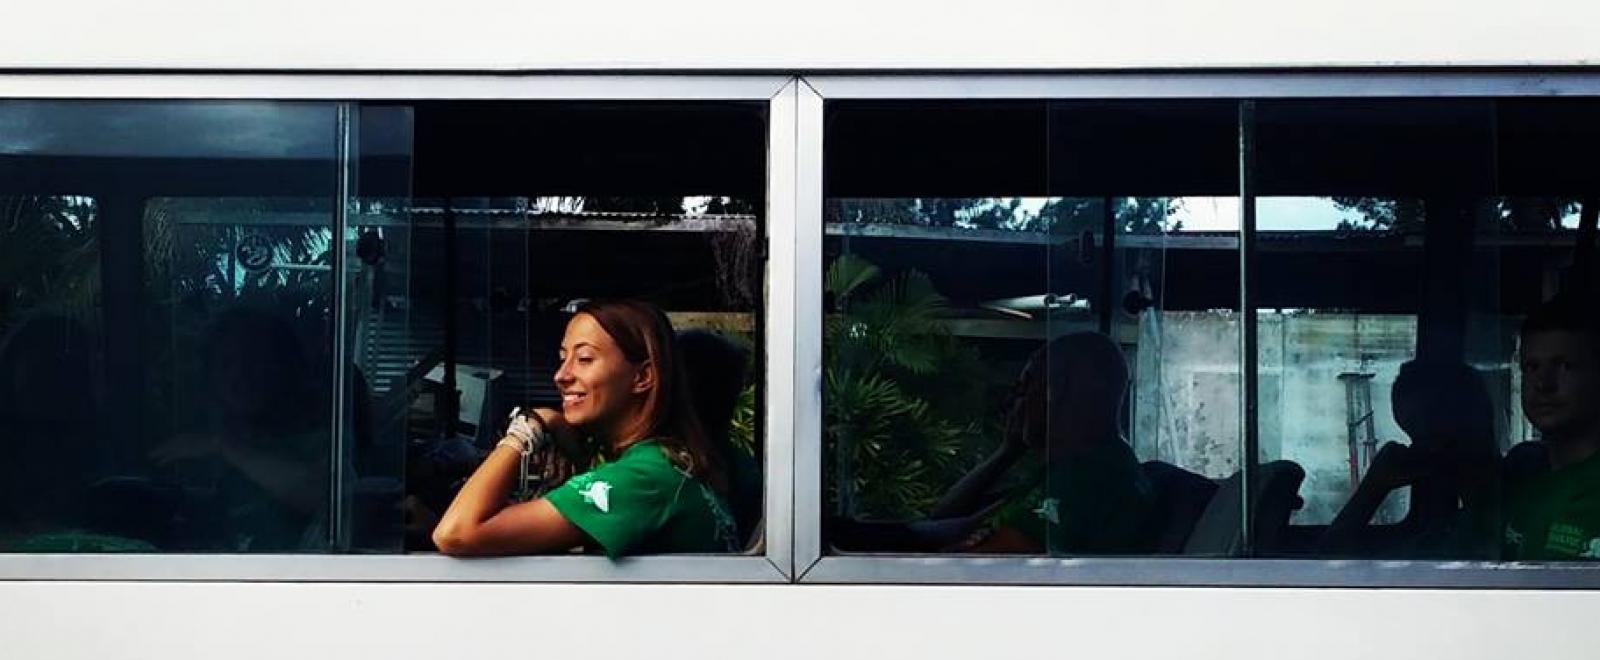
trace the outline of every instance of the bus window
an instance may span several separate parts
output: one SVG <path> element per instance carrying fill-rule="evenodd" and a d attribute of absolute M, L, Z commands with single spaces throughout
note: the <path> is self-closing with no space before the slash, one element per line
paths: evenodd
<path fill-rule="evenodd" d="M 1506 557 L 1507 515 L 1526 496 L 1524 482 L 1550 470 L 1522 412 L 1527 400 L 1519 354 L 1522 322 L 1565 290 L 1576 301 L 1589 286 L 1571 272 L 1580 199 L 1594 184 L 1593 167 L 1578 155 L 1595 141 L 1592 102 L 1405 99 L 1260 102 L 1255 118 L 1258 261 L 1256 300 L 1259 346 L 1260 461 L 1288 458 L 1306 467 L 1305 506 L 1294 516 L 1287 542 L 1272 554 L 1425 559 L 1494 559 Z"/>
<path fill-rule="evenodd" d="M 1186 554 L 1227 556 L 1239 552 L 1238 424 L 1237 116 L 1230 102 L 832 102 L 826 107 L 824 392 L 825 540 L 833 552 L 1002 553 L 1065 556 Z"/>
<path fill-rule="evenodd" d="M 355 424 L 353 546 L 366 551 L 434 550 L 433 534 L 466 480 L 495 451 L 513 410 L 562 409 L 559 374 L 564 330 L 585 300 L 644 300 L 665 312 L 680 340 L 677 354 L 721 476 L 695 475 L 718 490 L 715 544 L 671 545 L 649 539 L 620 550 L 623 554 L 696 551 L 743 552 L 760 547 L 764 488 L 760 415 L 764 304 L 765 106 L 736 103 L 426 103 L 364 104 L 358 112 L 361 138 L 347 255 L 351 288 L 346 327 L 354 363 L 366 382 L 346 402 L 369 422 Z M 528 459 L 530 469 L 513 490 L 517 501 L 542 497 L 577 475 L 621 458 L 607 447 L 585 444 L 553 446 Z M 584 551 L 616 554 L 619 549 L 588 529 Z"/>
<path fill-rule="evenodd" d="M 626 538 L 580 525 L 583 551 L 623 554 L 759 551 L 765 485 L 762 428 L 766 119 L 763 103 L 397 103 L 345 104 L 260 102 L 8 102 L 0 103 L 0 249 L 6 250 L 0 276 L 0 439 L 9 455 L 0 502 L 0 550 L 16 552 L 397 552 L 432 549 L 430 534 L 472 473 L 506 436 L 511 412 L 563 408 L 558 379 L 563 332 L 575 313 L 607 300 L 636 299 L 662 310 L 682 349 L 648 340 L 656 358 L 627 360 L 660 366 L 670 420 L 603 447 L 588 442 L 603 418 L 528 460 L 527 475 L 504 494 L 525 500 L 565 487 L 580 507 L 678 506 L 693 529 L 647 529 Z M 579 496 L 576 475 L 633 460 L 632 442 L 647 450 L 641 465 L 665 483 L 684 475 L 684 488 Z M 700 493 L 703 497 L 642 499 L 641 492 Z"/>
<path fill-rule="evenodd" d="M 6 102 L 0 103 L 0 193 L 9 219 L 0 314 L 0 376 L 5 384 L 3 439 L 8 455 L 0 546 L 12 552 L 314 552 L 329 548 L 330 402 L 330 242 L 333 219 L 335 111 L 332 105 L 258 102 Z"/>

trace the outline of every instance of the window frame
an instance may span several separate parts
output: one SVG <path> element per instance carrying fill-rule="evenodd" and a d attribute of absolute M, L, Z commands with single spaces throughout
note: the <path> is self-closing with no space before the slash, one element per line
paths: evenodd
<path fill-rule="evenodd" d="M 0 99 L 197 99 L 361 101 L 398 100 L 703 100 L 764 101 L 768 104 L 767 197 L 767 296 L 765 553 L 753 556 L 648 556 L 613 561 L 598 557 L 524 557 L 462 560 L 433 555 L 181 554 L 144 555 L 0 554 L 0 580 L 305 582 L 760 583 L 998 585 L 1078 585 L 1600 589 L 1600 563 L 1160 558 L 1059 558 L 867 555 L 823 556 L 821 540 L 821 362 L 823 198 L 823 104 L 830 99 L 962 100 L 971 99 L 1380 98 L 1558 96 L 1600 96 L 1600 71 L 1507 68 L 1492 70 L 1097 72 L 1050 74 L 599 75 L 489 74 L 0 73 Z M 1240 243 L 1254 237 L 1254 229 L 1242 224 Z"/>
<path fill-rule="evenodd" d="M 1352 71 L 1291 70 L 1166 72 L 1089 72 L 1077 74 L 931 75 L 816 75 L 803 77 L 798 156 L 816 177 L 801 188 L 811 199 L 801 201 L 797 219 L 812 263 L 802 265 L 795 321 L 805 334 L 797 344 L 798 373 L 822 373 L 821 332 L 823 318 L 821 284 L 823 104 L 830 100 L 999 100 L 1238 99 L 1242 109 L 1255 100 L 1303 98 L 1442 98 L 1571 96 L 1600 97 L 1600 72 L 1507 69 L 1496 70 Z M 806 383 L 815 398 L 796 396 L 796 409 L 808 411 L 809 424 L 796 428 L 795 565 L 798 583 L 839 584 L 1435 588 L 1600 589 L 1600 563 L 1154 557 L 1121 558 L 863 554 L 825 555 L 821 537 L 824 474 L 821 469 L 821 378 Z M 1240 168 L 1240 310 L 1247 320 L 1256 308 L 1251 278 L 1255 276 L 1255 208 L 1248 168 Z M 1255 402 L 1248 397 L 1260 377 L 1248 357 L 1256 351 L 1253 332 L 1241 332 L 1241 421 L 1253 418 Z M 1240 448 L 1255 447 L 1258 428 L 1241 422 Z M 1241 159 L 1252 149 L 1241 130 Z"/>
<path fill-rule="evenodd" d="M 796 79 L 787 75 L 504 75 L 446 74 L 0 73 L 0 100 L 206 100 L 319 101 L 336 103 L 343 120 L 359 102 L 394 100 L 698 101 L 752 101 L 768 103 L 767 153 L 768 299 L 763 313 L 768 331 L 765 382 L 765 550 L 749 555 L 660 555 L 613 560 L 596 556 L 547 556 L 459 559 L 430 554 L 0 554 L 0 580 L 302 582 L 783 583 L 792 581 L 792 448 L 794 409 L 786 403 L 795 379 L 790 316 L 794 274 L 795 154 Z M 341 276 L 334 293 L 335 327 L 340 327 L 346 283 Z M 348 228 L 343 204 L 336 204 L 334 226 L 336 245 Z M 340 157 L 349 156 L 348 124 L 343 121 L 336 141 Z M 348 168 L 341 162 L 336 197 L 348 198 Z M 334 392 L 343 392 L 344 361 L 335 356 Z M 334 424 L 334 447 L 342 443 L 343 424 Z M 343 398 L 335 395 L 334 412 L 342 410 Z"/>

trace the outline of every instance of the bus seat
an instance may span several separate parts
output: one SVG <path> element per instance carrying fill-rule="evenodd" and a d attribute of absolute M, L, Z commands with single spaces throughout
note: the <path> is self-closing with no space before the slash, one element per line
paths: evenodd
<path fill-rule="evenodd" d="M 1149 526 L 1147 536 L 1152 542 L 1151 550 L 1158 554 L 1178 554 L 1183 552 L 1186 543 L 1219 487 L 1217 483 L 1201 475 L 1162 461 L 1146 461 L 1140 467 L 1154 487 L 1157 497 L 1157 507 Z"/>
<path fill-rule="evenodd" d="M 1304 505 L 1297 492 L 1305 476 L 1304 470 L 1293 461 L 1271 461 L 1259 465 L 1256 483 L 1250 498 L 1250 513 L 1256 538 L 1256 552 L 1271 554 L 1278 547 L 1287 529 L 1290 515 Z M 1241 471 L 1225 479 L 1206 507 L 1184 547 L 1184 554 L 1208 556 L 1238 556 L 1245 548 L 1241 525 L 1243 492 Z"/>

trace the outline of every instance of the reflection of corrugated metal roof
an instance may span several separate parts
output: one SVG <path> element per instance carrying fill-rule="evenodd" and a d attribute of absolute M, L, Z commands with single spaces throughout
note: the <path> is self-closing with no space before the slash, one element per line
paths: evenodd
<path fill-rule="evenodd" d="M 535 212 L 510 209 L 455 209 L 455 220 L 460 227 L 518 230 L 538 229 L 582 231 L 671 231 L 709 233 L 731 233 L 754 230 L 758 225 L 758 216 L 748 214 L 658 214 L 643 212 Z M 333 220 L 333 212 L 266 212 L 225 208 L 215 209 L 193 208 L 174 211 L 174 222 L 189 225 L 284 226 L 329 227 Z M 397 227 L 442 225 L 444 209 L 419 207 L 374 212 L 370 211 L 352 214 L 349 219 L 350 225 Z"/>
<path fill-rule="evenodd" d="M 642 212 L 581 211 L 541 212 L 511 209 L 455 209 L 457 226 L 506 230 L 535 229 L 585 231 L 672 231 L 710 233 L 731 233 L 754 230 L 758 225 L 758 216 L 750 214 L 662 214 Z M 410 224 L 435 225 L 443 222 L 444 208 L 419 207 L 384 213 L 364 213 L 352 218 L 352 224 Z"/>
<path fill-rule="evenodd" d="M 955 241 L 1012 245 L 1062 246 L 1076 243 L 1080 234 L 1036 231 L 864 223 L 827 223 L 825 227 L 825 235 L 860 238 Z M 1297 231 L 1257 231 L 1257 241 L 1270 251 L 1289 249 L 1315 251 L 1420 249 L 1424 242 L 1421 234 L 1380 231 Z M 1117 246 L 1142 249 L 1210 250 L 1238 250 L 1238 233 L 1230 231 L 1181 231 L 1162 234 L 1118 234 L 1116 240 Z M 1479 238 L 1478 244 L 1502 247 L 1537 247 L 1570 248 L 1575 244 L 1575 231 L 1566 230 L 1559 232 L 1516 234 L 1503 234 Z"/>
<path fill-rule="evenodd" d="M 627 211 L 551 211 L 531 209 L 503 208 L 457 208 L 452 209 L 456 215 L 525 216 L 536 218 L 546 217 L 582 219 L 586 218 L 603 219 L 624 219 L 665 221 L 696 219 L 737 219 L 754 220 L 755 216 L 751 214 L 734 214 L 684 213 L 666 214 L 651 212 Z M 423 215 L 443 215 L 447 210 L 442 207 L 416 206 L 399 208 L 396 212 Z"/>

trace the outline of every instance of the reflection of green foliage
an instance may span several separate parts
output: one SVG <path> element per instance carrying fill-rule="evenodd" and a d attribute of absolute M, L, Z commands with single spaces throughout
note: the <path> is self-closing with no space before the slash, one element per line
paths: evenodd
<path fill-rule="evenodd" d="M 85 327 L 94 327 L 91 318 L 97 309 L 100 287 L 100 260 L 96 209 L 93 199 L 82 197 L 50 196 L 0 197 L 0 337 L 25 314 L 57 314 L 85 321 Z"/>
<path fill-rule="evenodd" d="M 1182 223 L 1171 219 L 1182 207 L 1181 200 L 1172 198 L 1112 198 L 1118 232 L 1124 234 L 1156 234 L 1182 230 Z M 1038 228 L 1060 234 L 1073 234 L 1084 231 L 1099 232 L 1103 231 L 1105 198 L 1063 198 L 1049 201 L 1040 209 L 1036 221 Z"/>
<path fill-rule="evenodd" d="M 326 318 L 328 314 L 331 254 L 330 235 L 331 213 L 318 225 L 267 224 L 288 200 L 154 200 L 147 206 L 145 221 L 147 282 L 158 306 L 185 303 L 203 308 L 232 304 L 253 304 L 276 309 L 296 318 Z M 250 272 L 237 265 L 232 257 L 238 245 L 249 237 L 261 237 L 272 247 L 274 266 L 308 266 L 321 269 L 289 269 L 276 267 Z"/>
<path fill-rule="evenodd" d="M 329 214 L 325 203 L 304 199 L 155 199 L 144 208 L 144 343 L 148 388 L 141 394 L 148 409 L 175 413 L 146 416 L 156 432 L 168 432 L 161 424 L 193 425 L 204 408 L 179 401 L 180 392 L 195 395 L 205 391 L 197 354 L 212 314 L 240 304 L 270 310 L 295 324 L 309 354 L 324 349 L 331 299 Z M 16 323 L 28 317 L 47 314 L 77 319 L 98 344 L 107 321 L 99 316 L 102 294 L 100 210 L 93 198 L 69 196 L 0 197 L 0 338 Z M 274 263 L 308 267 L 295 269 L 271 268 L 249 273 L 229 261 L 237 244 L 248 235 L 264 237 L 274 253 Z M 283 223 L 285 217 L 312 218 L 326 218 L 320 225 Z"/>
<path fill-rule="evenodd" d="M 858 223 L 1020 231 L 1048 231 L 1057 233 L 1098 232 L 1103 228 L 1105 198 L 1051 198 L 1034 212 L 1023 207 L 1021 197 L 1005 198 L 903 198 L 831 199 L 826 202 L 827 221 L 834 223 Z M 1181 199 L 1156 197 L 1142 198 L 1112 197 L 1119 232 L 1127 234 L 1151 234 L 1181 230 L 1181 223 L 1171 219 L 1181 207 Z"/>
<path fill-rule="evenodd" d="M 1561 228 L 1562 217 L 1578 211 L 1578 201 L 1574 199 L 1527 197 L 1492 199 L 1478 205 L 1480 216 L 1480 231 L 1535 232 L 1553 231 Z M 1351 232 L 1381 232 L 1420 233 L 1423 229 L 1426 201 L 1421 199 L 1402 199 L 1371 197 L 1331 197 L 1331 201 L 1340 209 L 1358 214 L 1359 220 L 1341 222 L 1337 230 Z"/>
<path fill-rule="evenodd" d="M 312 364 L 326 364 L 327 334 L 331 320 L 331 212 L 308 199 L 154 199 L 145 206 L 144 224 L 148 343 L 152 350 L 148 370 L 163 377 L 150 379 L 148 408 L 173 411 L 168 421 L 182 429 L 199 423 L 206 408 L 181 401 L 180 394 L 205 391 L 197 347 L 202 346 L 214 314 L 237 306 L 265 310 L 290 322 Z M 249 236 L 262 237 L 273 252 L 273 267 L 251 272 L 239 266 L 233 256 L 238 245 Z M 307 224 L 285 223 L 282 218 L 302 218 Z M 157 428 L 158 434 L 175 430 Z"/>
<path fill-rule="evenodd" d="M 887 278 L 875 265 L 848 253 L 835 260 L 826 271 L 825 286 L 839 309 L 824 320 L 824 382 L 827 399 L 823 427 L 827 473 L 834 476 L 827 491 L 837 510 L 846 515 L 879 518 L 910 516 L 926 510 L 961 473 L 964 442 L 975 434 L 984 384 L 975 352 L 961 345 L 945 326 L 946 302 L 924 274 L 913 270 Z"/>
<path fill-rule="evenodd" d="M 750 456 L 756 456 L 757 421 L 756 408 L 756 386 L 752 384 L 748 386 L 740 393 L 729 432 L 730 443 Z"/>
<path fill-rule="evenodd" d="M 1359 214 L 1362 219 L 1357 221 L 1343 220 L 1336 229 L 1342 231 L 1398 231 L 1408 233 L 1421 231 L 1423 215 L 1421 202 L 1417 200 L 1402 200 L 1368 197 L 1335 197 L 1331 199 L 1338 208 Z"/>

